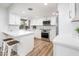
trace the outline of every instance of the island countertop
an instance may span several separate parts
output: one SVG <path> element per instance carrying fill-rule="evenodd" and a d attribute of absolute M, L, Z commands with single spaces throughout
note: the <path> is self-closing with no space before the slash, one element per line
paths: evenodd
<path fill-rule="evenodd" d="M 58 44 L 67 46 L 73 48 L 78 49 L 79 51 L 79 37 L 78 36 L 68 35 L 58 35 L 53 41 L 54 44 Z"/>
<path fill-rule="evenodd" d="M 11 31 L 3 32 L 4 34 L 9 35 L 13 37 L 17 37 L 25 35 L 29 35 L 35 33 L 33 31 L 25 30 L 21 30 L 17 31 Z"/>

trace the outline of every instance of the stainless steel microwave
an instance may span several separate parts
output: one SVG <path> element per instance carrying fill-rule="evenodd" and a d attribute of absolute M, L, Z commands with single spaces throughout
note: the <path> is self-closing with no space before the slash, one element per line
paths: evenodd
<path fill-rule="evenodd" d="M 50 25 L 50 21 L 43 21 L 43 25 Z"/>

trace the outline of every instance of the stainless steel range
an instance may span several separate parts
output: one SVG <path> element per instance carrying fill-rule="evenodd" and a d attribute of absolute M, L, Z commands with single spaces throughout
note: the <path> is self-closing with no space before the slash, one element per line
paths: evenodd
<path fill-rule="evenodd" d="M 50 20 L 45 20 L 47 21 L 43 21 L 43 28 L 41 30 L 41 38 L 45 38 L 42 40 L 49 41 L 50 41 Z"/>
<path fill-rule="evenodd" d="M 50 41 L 50 35 L 49 37 L 50 33 L 50 30 L 43 29 L 41 32 L 41 38 L 46 41 Z"/>

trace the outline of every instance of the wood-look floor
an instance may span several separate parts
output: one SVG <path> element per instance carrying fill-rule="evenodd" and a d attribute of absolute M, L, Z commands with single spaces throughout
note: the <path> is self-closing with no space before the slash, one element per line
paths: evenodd
<path fill-rule="evenodd" d="M 41 39 L 36 39 L 38 38 L 34 39 L 34 48 L 31 52 L 26 55 L 29 56 L 53 56 L 53 48 L 52 50 L 53 46 L 52 42 L 45 41 Z"/>

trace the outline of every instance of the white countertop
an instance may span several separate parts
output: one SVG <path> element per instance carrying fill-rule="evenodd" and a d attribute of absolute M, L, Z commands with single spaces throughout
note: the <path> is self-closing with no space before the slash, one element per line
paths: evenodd
<path fill-rule="evenodd" d="M 54 44 L 59 44 L 63 45 L 74 48 L 79 49 L 79 37 L 78 36 L 68 35 L 58 35 L 53 41 Z"/>
<path fill-rule="evenodd" d="M 33 31 L 25 30 L 18 30 L 20 31 L 15 31 L 9 32 L 11 31 L 5 32 L 3 33 L 7 33 L 5 34 L 15 37 L 22 36 L 23 35 L 27 35 L 35 33 Z"/>

